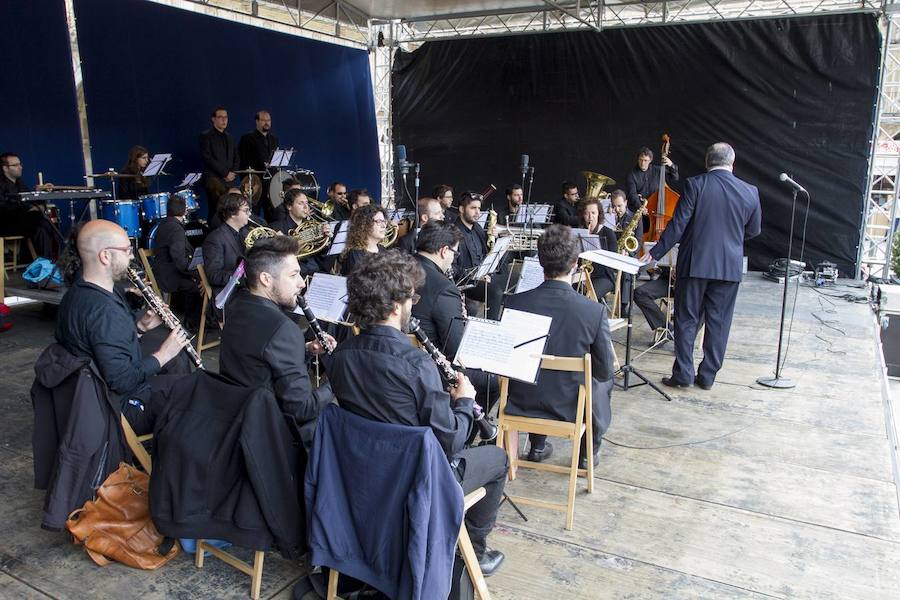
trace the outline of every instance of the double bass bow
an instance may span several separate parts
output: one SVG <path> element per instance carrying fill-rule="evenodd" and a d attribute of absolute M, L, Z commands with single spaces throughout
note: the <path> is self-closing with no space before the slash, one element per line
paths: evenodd
<path fill-rule="evenodd" d="M 664 159 L 670 154 L 670 138 L 669 134 L 662 134 L 662 146 L 660 156 L 660 164 L 659 181 L 657 191 L 653 192 L 647 200 L 647 207 L 649 211 L 649 219 L 650 223 L 647 231 L 644 236 L 644 241 L 658 241 L 667 224 L 671 219 L 680 196 L 677 192 L 666 184 L 666 167 Z"/>

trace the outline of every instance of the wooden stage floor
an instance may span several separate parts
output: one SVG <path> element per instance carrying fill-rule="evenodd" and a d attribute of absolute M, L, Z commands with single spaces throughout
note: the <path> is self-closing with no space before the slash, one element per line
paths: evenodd
<path fill-rule="evenodd" d="M 865 292 L 848 288 L 800 289 L 785 373 L 798 384 L 791 390 L 769 390 L 754 383 L 757 377 L 773 373 L 781 288 L 751 272 L 742 285 L 725 365 L 712 391 L 697 388 L 675 391 L 670 404 L 645 386 L 613 393 L 613 422 L 603 446 L 593 495 L 580 482 L 573 531 L 565 531 L 563 514 L 525 506 L 527 523 L 505 504 L 489 544 L 507 553 L 506 565 L 487 582 L 494 598 L 503 600 L 572 598 L 683 599 L 809 598 L 819 600 L 900 599 L 900 516 L 886 420 L 888 411 L 870 307 L 823 295 Z M 39 529 L 43 493 L 32 490 L 30 387 L 33 361 L 53 336 L 53 312 L 34 304 L 14 307 L 15 329 L 0 336 L 3 369 L 0 375 L 0 518 L 4 524 L 0 545 L 0 598 L 246 598 L 250 579 L 212 559 L 199 571 L 184 554 L 158 572 L 140 572 L 116 565 L 100 570 L 63 535 Z M 270 554 L 266 560 L 262 597 L 286 600 L 303 568 Z M 526 471 L 508 486 L 513 493 L 563 499 L 564 476 Z M 656 381 L 669 370 L 672 358 L 670 346 L 651 351 L 634 364 Z M 634 348 L 645 349 L 651 336 L 641 317 L 636 317 Z M 553 462 L 565 463 L 566 447 L 557 440 Z"/>

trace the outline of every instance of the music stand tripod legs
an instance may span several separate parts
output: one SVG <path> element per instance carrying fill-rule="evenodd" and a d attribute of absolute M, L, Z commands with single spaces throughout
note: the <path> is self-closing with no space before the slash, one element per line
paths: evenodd
<path fill-rule="evenodd" d="M 631 363 L 631 346 L 633 323 L 633 319 L 632 314 L 634 302 L 634 293 L 636 281 L 636 274 L 631 274 L 631 283 L 629 297 L 629 303 L 627 311 L 626 352 L 625 362 L 620 368 L 618 372 L 623 373 L 623 380 L 622 384 L 615 383 L 624 391 L 628 391 L 629 387 L 637 387 L 645 384 L 662 396 L 668 401 L 672 401 L 672 398 L 658 386 L 637 370 Z M 643 382 L 635 384 L 629 384 L 629 377 L 633 374 Z"/>

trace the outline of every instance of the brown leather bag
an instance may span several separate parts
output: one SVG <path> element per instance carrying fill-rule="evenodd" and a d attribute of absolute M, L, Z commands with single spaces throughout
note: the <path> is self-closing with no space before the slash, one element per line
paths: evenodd
<path fill-rule="evenodd" d="M 115 561 L 140 569 L 154 570 L 166 563 L 178 554 L 178 544 L 173 542 L 171 548 L 164 554 L 160 554 L 160 547 L 166 540 L 157 530 L 150 517 L 148 497 L 149 475 L 123 462 L 115 472 L 111 473 L 97 491 L 95 499 L 87 502 L 84 507 L 70 514 L 66 524 L 67 528 L 74 536 L 76 545 L 83 544 L 86 551 L 96 564 L 105 566 Z"/>

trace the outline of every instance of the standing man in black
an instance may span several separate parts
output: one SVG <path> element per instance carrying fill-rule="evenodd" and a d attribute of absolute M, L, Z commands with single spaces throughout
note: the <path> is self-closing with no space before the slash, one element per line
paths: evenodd
<path fill-rule="evenodd" d="M 626 183 L 628 207 L 632 212 L 638 210 L 641 205 L 640 197 L 646 199 L 659 188 L 660 165 L 651 165 L 654 154 L 648 147 L 642 147 L 638 152 L 636 166 L 628 173 Z M 677 182 L 679 178 L 678 166 L 666 155 L 661 159 L 666 169 L 666 178 L 668 182 Z"/>
<path fill-rule="evenodd" d="M 225 193 L 228 187 L 237 186 L 237 177 L 235 173 L 238 169 L 239 164 L 237 147 L 232 137 L 225 130 L 228 124 L 228 111 L 222 107 L 216 107 L 211 115 L 212 127 L 200 135 L 200 151 L 203 164 L 203 177 L 207 200 L 207 213 L 210 220 L 218 211 L 218 202 L 221 195 Z"/>
<path fill-rule="evenodd" d="M 580 227 L 580 219 L 577 212 L 576 206 L 580 198 L 578 188 L 576 184 L 570 181 L 565 181 L 562 185 L 562 196 L 553 206 L 552 222 L 558 224 L 566 225 L 572 227 Z"/>
<path fill-rule="evenodd" d="M 240 232 L 248 224 L 250 211 L 247 199 L 237 194 L 224 194 L 220 200 L 219 212 L 223 222 L 206 237 L 203 246 L 203 266 L 214 295 L 218 294 L 227 284 L 233 272 L 243 258 L 245 248 L 244 243 L 245 235 Z"/>
<path fill-rule="evenodd" d="M 297 242 L 288 235 L 259 240 L 248 253 L 245 263 L 247 288 L 239 291 L 228 305 L 220 352 L 220 372 L 244 386 L 271 390 L 283 412 L 294 417 L 299 425 L 304 442 L 308 448 L 312 441 L 315 420 L 321 408 L 313 396 L 305 359 L 305 353 L 319 354 L 324 351 L 318 341 L 306 342 L 299 326 L 285 313 L 297 307 L 297 297 L 305 286 L 295 255 L 298 249 Z"/>
<path fill-rule="evenodd" d="M 611 422 L 611 393 L 613 386 L 613 360 L 606 306 L 577 293 L 572 286 L 572 276 L 580 250 L 579 241 L 568 226 L 551 225 L 538 240 L 538 256 L 546 280 L 537 288 L 510 296 L 506 301 L 509 308 L 552 317 L 545 353 L 550 355 L 580 357 L 590 353 L 592 362 L 592 435 L 594 465 L 598 464 L 601 439 Z M 584 381 L 583 374 L 557 371 L 543 371 L 536 385 L 510 380 L 508 412 L 515 415 L 558 420 L 575 421 L 579 385 Z M 531 446 L 528 456 L 529 461 L 541 462 L 549 458 L 553 448 L 543 435 L 529 434 Z M 582 439 L 580 468 L 587 467 L 586 442 Z"/>
<path fill-rule="evenodd" d="M 736 299 L 742 275 L 743 241 L 758 235 L 761 229 L 761 210 L 758 189 L 733 175 L 735 153 L 731 145 L 719 142 L 708 147 L 705 160 L 707 173 L 686 180 L 683 194 L 668 225 L 657 243 L 641 261 L 660 260 L 676 243 L 680 243 L 676 267 L 675 308 L 675 361 L 671 376 L 663 378 L 663 384 L 672 387 L 690 387 L 694 382 L 705 390 L 711 387 L 723 362 Z M 695 374 L 693 362 L 693 347 L 701 317 L 706 327 L 703 346 L 704 357 Z"/>
<path fill-rule="evenodd" d="M 453 267 L 456 283 L 473 284 L 465 292 L 466 297 L 473 301 L 487 302 L 487 318 L 497 320 L 501 310 L 505 281 L 499 276 L 494 277 L 488 275 L 478 280 L 473 279 L 475 270 L 482 263 L 488 252 L 486 232 L 478 222 L 481 216 L 481 195 L 467 191 L 461 195 L 459 203 L 459 219 L 454 223 L 461 233 L 462 237 Z"/>
<path fill-rule="evenodd" d="M 272 119 L 269 112 L 263 110 L 256 113 L 254 130 L 241 136 L 238 148 L 240 170 L 252 169 L 259 171 L 266 171 L 273 154 L 278 147 L 278 137 L 271 133 Z M 269 221 L 275 220 L 275 212 L 269 197 L 269 179 L 260 175 L 263 182 L 263 187 L 261 195 L 261 201 L 265 218 Z"/>
<path fill-rule="evenodd" d="M 499 567 L 505 557 L 500 551 L 487 550 L 486 539 L 493 528 L 506 479 L 507 463 L 504 451 L 492 445 L 465 449 L 474 420 L 473 409 L 475 391 L 466 376 L 459 372 L 460 385 L 445 392 L 437 367 L 429 355 L 412 346 L 404 332 L 408 327 L 413 305 L 420 299 L 416 291 L 424 278 L 422 269 L 411 256 L 398 251 L 389 251 L 371 257 L 351 274 L 348 281 L 349 309 L 356 317 L 362 333 L 345 339 L 337 348 L 328 364 L 328 375 L 340 407 L 360 416 L 379 422 L 418 427 L 430 427 L 447 456 L 454 474 L 465 494 L 483 486 L 487 495 L 466 512 L 465 522 L 484 575 L 489 576 Z"/>
<path fill-rule="evenodd" d="M 43 212 L 44 207 L 35 203 L 26 203 L 21 200 L 19 193 L 31 191 L 22 179 L 23 166 L 20 157 L 12 152 L 0 153 L 0 168 L 3 172 L 0 176 L 0 235 L 7 236 L 20 235 L 30 239 L 38 256 L 51 259 L 56 256 L 54 241 L 57 235 L 52 225 Z"/>

